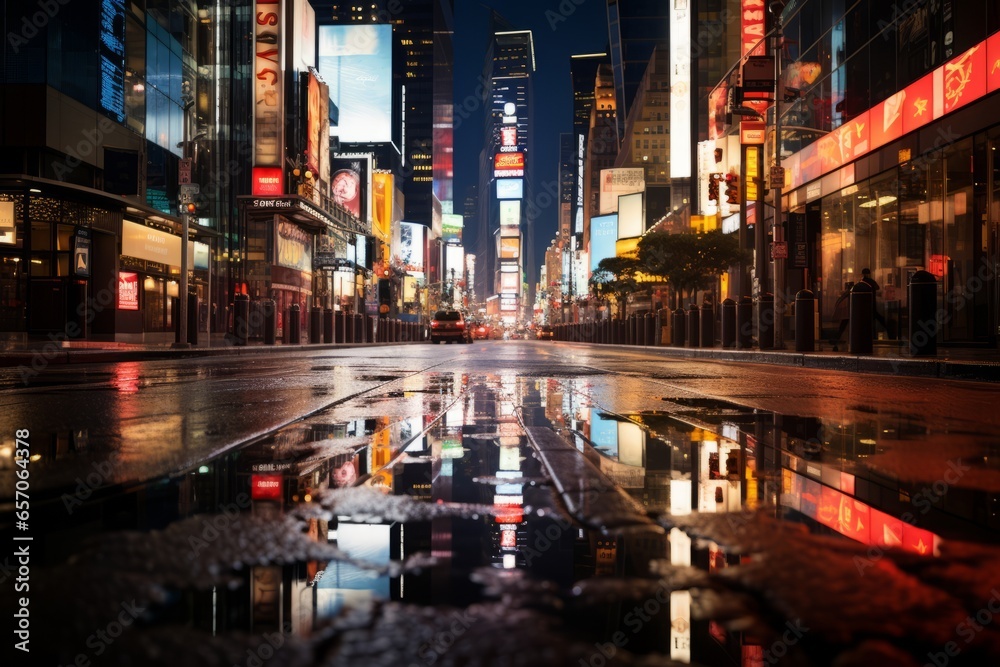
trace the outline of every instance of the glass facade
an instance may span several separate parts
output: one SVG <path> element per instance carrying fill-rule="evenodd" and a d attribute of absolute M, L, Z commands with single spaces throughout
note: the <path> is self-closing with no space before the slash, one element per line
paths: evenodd
<path fill-rule="evenodd" d="M 994 2 L 956 3 L 912 2 L 903 6 L 872 0 L 809 0 L 789 4 L 784 16 L 783 84 L 798 91 L 796 101 L 782 106 L 783 149 L 793 188 L 785 200 L 789 241 L 807 240 L 807 261 L 790 267 L 787 284 L 792 288 L 809 287 L 819 295 L 820 337 L 843 345 L 848 314 L 846 293 L 867 268 L 877 284 L 875 334 L 878 339 L 905 340 L 909 332 L 908 284 L 916 271 L 927 271 L 938 280 L 938 339 L 944 344 L 995 344 L 998 330 L 998 291 L 995 273 L 1000 229 L 1000 175 L 995 166 L 997 100 L 983 80 L 988 38 L 1000 28 L 1000 5 Z M 930 86 L 931 71 L 944 83 Z M 928 112 L 922 119 L 921 95 Z M 957 80 L 953 72 L 966 72 Z"/>

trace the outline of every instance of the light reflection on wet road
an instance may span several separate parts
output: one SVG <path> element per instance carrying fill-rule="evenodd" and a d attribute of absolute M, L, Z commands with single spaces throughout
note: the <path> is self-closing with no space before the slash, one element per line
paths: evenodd
<path fill-rule="evenodd" d="M 704 664 L 757 664 L 781 653 L 787 664 L 916 664 L 954 638 L 955 623 L 988 601 L 987 571 L 999 535 L 996 387 L 777 367 L 667 360 L 649 355 L 543 342 L 487 342 L 467 347 L 411 346 L 264 357 L 102 365 L 44 373 L 36 385 L 0 392 L 4 422 L 29 428 L 41 460 L 32 465 L 40 498 L 36 525 L 48 526 L 35 551 L 45 566 L 35 600 L 67 634 L 46 644 L 59 665 L 88 654 L 88 635 L 109 622 L 121 601 L 136 598 L 146 609 L 137 628 L 108 646 L 108 664 L 244 663 L 267 633 L 284 631 L 283 649 L 269 664 L 464 664 L 490 656 L 530 664 L 660 664 L 667 659 Z M 1000 657 L 1000 631 L 989 626 L 962 647 L 968 665 Z M 782 640 L 792 626 L 810 628 L 808 635 Z M 99 471 L 95 484 L 74 484 Z"/>

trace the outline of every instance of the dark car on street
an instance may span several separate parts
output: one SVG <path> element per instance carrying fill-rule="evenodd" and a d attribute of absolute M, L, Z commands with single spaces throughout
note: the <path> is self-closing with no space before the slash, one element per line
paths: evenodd
<path fill-rule="evenodd" d="M 436 344 L 442 341 L 456 341 L 460 343 L 472 343 L 471 329 L 461 312 L 454 310 L 438 310 L 431 321 L 430 336 L 431 342 Z"/>

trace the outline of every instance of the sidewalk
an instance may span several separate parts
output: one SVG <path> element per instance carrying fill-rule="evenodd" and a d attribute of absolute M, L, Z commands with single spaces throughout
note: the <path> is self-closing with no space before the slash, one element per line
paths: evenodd
<path fill-rule="evenodd" d="M 827 343 L 817 343 L 817 351 L 804 353 L 791 350 L 742 350 L 714 348 L 682 348 L 666 346 L 595 345 L 588 343 L 572 343 L 568 344 L 623 351 L 634 350 L 666 357 L 793 366 L 835 371 L 987 382 L 1000 382 L 1000 351 L 992 349 L 939 348 L 936 357 L 911 357 L 904 345 L 894 342 L 876 342 L 872 355 L 854 355 L 842 350 L 834 352 Z M 252 341 L 246 346 L 232 346 L 221 335 L 213 338 L 211 346 L 204 342 L 195 348 L 175 349 L 169 344 L 149 345 L 89 341 L 33 342 L 0 350 L 0 367 L 60 364 L 106 363 L 219 356 L 233 356 L 343 349 L 373 345 L 383 346 L 403 343 L 370 343 L 310 344 L 265 346 L 259 341 Z"/>

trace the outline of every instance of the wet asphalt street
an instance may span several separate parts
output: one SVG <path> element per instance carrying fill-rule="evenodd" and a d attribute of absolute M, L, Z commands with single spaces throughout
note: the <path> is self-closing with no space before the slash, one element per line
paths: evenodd
<path fill-rule="evenodd" d="M 993 664 L 1000 660 L 998 542 L 1000 386 L 753 365 L 665 359 L 642 352 L 554 342 L 480 341 L 472 345 L 404 345 L 292 354 L 52 367 L 24 387 L 16 368 L 0 369 L 0 413 L 8 430 L 0 436 L 0 496 L 3 500 L 2 602 L 8 620 L 16 606 L 13 536 L 31 536 L 31 656 L 13 664 L 397 665 L 540 664 Z M 15 429 L 30 433 L 30 522 L 23 533 L 14 524 Z"/>

